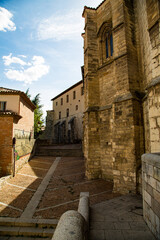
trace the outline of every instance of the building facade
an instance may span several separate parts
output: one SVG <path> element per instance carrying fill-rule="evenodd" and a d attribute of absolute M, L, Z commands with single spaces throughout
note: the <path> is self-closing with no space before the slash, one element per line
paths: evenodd
<path fill-rule="evenodd" d="M 35 107 L 26 94 L 20 91 L 4 88 L 0 87 L 0 176 L 11 174 L 16 171 L 16 168 L 20 167 L 23 163 L 23 162 L 28 160 L 32 150 L 34 143 L 34 113 Z"/>
<path fill-rule="evenodd" d="M 53 105 L 53 110 L 49 111 L 47 111 L 46 126 L 45 133 L 45 137 L 51 140 L 52 142 L 57 143 L 77 143 L 82 141 L 83 133 L 83 127 L 82 122 L 84 107 L 83 83 L 83 82 L 81 81 L 78 82 L 57 96 L 52 99 Z"/>
<path fill-rule="evenodd" d="M 84 39 L 84 93 L 85 97 L 84 120 L 84 153 L 86 161 L 86 175 L 89 179 L 100 178 L 113 180 L 114 184 L 114 191 L 124 193 L 137 191 L 139 182 L 139 174 L 141 167 L 141 155 L 145 152 L 160 152 L 160 2 L 157 0 L 105 0 L 96 8 L 85 7 L 83 14 L 85 21 L 85 31 L 82 35 Z"/>

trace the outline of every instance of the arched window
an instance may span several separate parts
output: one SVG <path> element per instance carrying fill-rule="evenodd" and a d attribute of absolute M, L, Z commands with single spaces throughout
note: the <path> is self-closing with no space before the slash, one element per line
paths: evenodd
<path fill-rule="evenodd" d="M 111 56 L 113 56 L 113 39 L 112 32 L 108 32 L 106 38 L 105 43 L 106 47 L 105 45 L 106 49 L 106 58 L 107 58 Z"/>
<path fill-rule="evenodd" d="M 100 65 L 104 63 L 113 56 L 114 49 L 113 42 L 112 25 L 112 21 L 111 19 L 106 22 L 103 23 L 100 28 L 97 34 L 97 36 L 99 39 L 99 61 Z"/>

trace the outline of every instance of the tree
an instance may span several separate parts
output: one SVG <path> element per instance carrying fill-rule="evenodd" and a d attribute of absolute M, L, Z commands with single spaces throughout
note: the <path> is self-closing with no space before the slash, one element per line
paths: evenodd
<path fill-rule="evenodd" d="M 34 137 L 37 138 L 38 138 L 38 137 L 42 132 L 42 127 L 44 126 L 43 123 L 44 125 L 43 113 L 42 109 L 43 105 L 40 104 L 40 94 L 38 94 L 31 100 L 32 102 L 36 107 L 35 111 L 34 112 Z M 31 97 L 31 95 L 29 93 L 29 89 L 27 89 L 26 94 L 30 99 Z"/>

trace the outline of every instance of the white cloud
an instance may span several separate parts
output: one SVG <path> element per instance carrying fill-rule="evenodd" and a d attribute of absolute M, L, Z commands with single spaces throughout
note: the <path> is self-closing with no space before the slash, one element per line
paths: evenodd
<path fill-rule="evenodd" d="M 83 27 L 83 22 L 81 18 L 81 11 L 71 11 L 71 12 L 65 15 L 54 15 L 48 18 L 42 20 L 39 25 L 37 31 L 37 38 L 40 40 L 44 40 L 51 39 L 59 41 L 60 40 L 68 39 L 72 39 L 78 36 L 79 38 L 81 35 L 81 34 Z"/>
<path fill-rule="evenodd" d="M 16 27 L 14 23 L 11 19 L 13 18 L 13 14 L 6 9 L 1 7 L 0 8 L 0 31 L 2 31 L 6 32 L 7 30 L 10 31 L 15 31 L 16 29 Z"/>
<path fill-rule="evenodd" d="M 28 64 L 19 58 L 17 57 L 12 57 L 12 53 L 11 53 L 7 56 L 3 56 L 2 58 L 4 61 L 4 65 L 7 66 L 11 65 L 13 63 L 22 65 L 23 66 Z"/>
<path fill-rule="evenodd" d="M 21 58 L 14 57 L 13 58 L 11 54 L 8 56 L 3 56 L 4 64 L 7 66 L 12 65 L 10 64 L 16 63 L 20 65 L 19 69 L 18 70 L 12 67 L 13 68 L 7 69 L 5 70 L 5 74 L 8 79 L 10 79 L 23 82 L 26 84 L 30 84 L 34 81 L 36 81 L 49 72 L 49 66 L 45 64 L 45 61 L 43 57 L 41 56 L 33 56 L 31 61 L 27 63 L 20 59 Z M 26 68 L 23 67 L 26 66 Z"/>

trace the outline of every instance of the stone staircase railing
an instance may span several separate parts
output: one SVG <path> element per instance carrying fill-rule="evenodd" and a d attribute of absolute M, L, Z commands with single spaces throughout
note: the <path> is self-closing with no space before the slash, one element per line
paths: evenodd
<path fill-rule="evenodd" d="M 71 210 L 64 213 L 61 217 L 59 221 L 53 236 L 52 240 L 66 240 L 68 239 L 73 240 L 77 239 L 78 240 L 86 240 L 88 239 L 89 221 L 89 193 L 87 192 L 82 192 L 80 195 L 80 200 L 79 202 L 78 211 Z"/>

